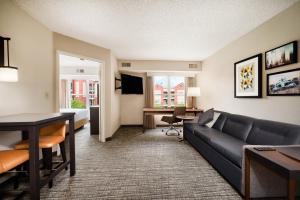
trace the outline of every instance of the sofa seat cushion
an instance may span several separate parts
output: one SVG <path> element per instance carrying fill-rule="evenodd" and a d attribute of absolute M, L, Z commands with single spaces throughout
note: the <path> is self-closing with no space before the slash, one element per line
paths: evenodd
<path fill-rule="evenodd" d="M 218 137 L 211 137 L 210 142 L 212 147 L 215 149 L 224 156 L 235 164 L 240 167 L 242 166 L 243 150 L 243 146 L 247 144 L 241 140 L 237 139 L 236 138 L 226 134 L 219 134 Z"/>
<path fill-rule="evenodd" d="M 195 127 L 194 132 L 195 136 L 199 137 L 200 138 L 206 142 L 206 143 L 211 144 L 211 140 L 213 137 L 217 137 L 221 134 L 223 134 L 223 133 L 215 129 L 204 126 L 199 126 L 199 125 Z"/>

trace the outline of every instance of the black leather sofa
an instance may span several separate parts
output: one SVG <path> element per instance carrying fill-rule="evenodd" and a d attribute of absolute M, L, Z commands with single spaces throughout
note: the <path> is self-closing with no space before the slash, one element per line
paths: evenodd
<path fill-rule="evenodd" d="M 221 114 L 211 128 L 198 125 L 197 120 L 184 123 L 184 139 L 188 141 L 222 176 L 238 191 L 241 193 L 242 189 L 242 171 L 243 149 L 243 145 L 289 145 L 300 144 L 300 126 L 296 125 L 272 121 L 257 119 L 245 116 L 221 112 Z"/>

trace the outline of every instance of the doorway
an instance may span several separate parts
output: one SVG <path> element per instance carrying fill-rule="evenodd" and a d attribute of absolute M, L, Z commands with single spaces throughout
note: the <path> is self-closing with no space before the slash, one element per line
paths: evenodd
<path fill-rule="evenodd" d="M 57 101 L 59 112 L 74 112 L 75 129 L 78 129 L 84 126 L 88 127 L 88 131 L 91 132 L 91 125 L 87 126 L 91 120 L 94 121 L 93 127 L 98 127 L 98 129 L 93 128 L 92 133 L 99 135 L 99 140 L 104 142 L 104 131 L 103 115 L 102 109 L 104 104 L 104 90 L 102 89 L 104 85 L 103 71 L 104 69 L 102 61 L 81 56 L 63 52 L 57 52 L 58 70 L 58 97 Z M 90 116 L 90 109 L 93 108 L 93 114 L 95 109 L 98 109 L 98 113 L 97 120 L 93 120 L 95 119 L 95 115 Z"/>

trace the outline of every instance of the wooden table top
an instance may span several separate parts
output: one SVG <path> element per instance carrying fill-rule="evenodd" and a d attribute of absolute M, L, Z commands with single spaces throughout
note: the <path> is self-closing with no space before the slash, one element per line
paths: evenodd
<path fill-rule="evenodd" d="M 249 148 L 245 150 L 249 153 L 251 157 L 253 157 L 262 162 L 268 167 L 270 167 L 275 170 L 279 173 L 287 177 L 292 177 L 298 179 L 300 179 L 300 161 L 297 160 L 289 157 L 283 154 L 276 150 L 274 151 L 259 151 L 252 148 Z M 293 148 L 291 147 L 277 147 L 280 148 Z"/>
<path fill-rule="evenodd" d="M 3 116 L 0 116 L 0 125 L 1 127 L 6 126 L 18 126 L 33 125 L 37 125 L 49 122 L 55 120 L 62 118 L 61 119 L 68 117 L 74 116 L 75 113 L 29 113 L 22 113 L 24 114 L 19 114 Z"/>
<path fill-rule="evenodd" d="M 187 115 L 179 115 L 175 117 L 183 120 L 191 120 L 195 119 L 195 116 Z"/>
<path fill-rule="evenodd" d="M 170 111 L 168 112 L 173 112 L 174 110 L 174 108 L 143 108 L 143 111 L 146 112 L 153 112 L 157 111 L 166 112 Z M 197 109 L 187 108 L 186 111 L 189 112 L 203 112 L 203 109 Z"/>

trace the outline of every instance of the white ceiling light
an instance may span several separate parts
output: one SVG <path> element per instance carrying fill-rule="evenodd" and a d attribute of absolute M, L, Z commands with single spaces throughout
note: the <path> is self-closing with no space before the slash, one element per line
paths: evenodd
<path fill-rule="evenodd" d="M 0 81 L 3 82 L 17 82 L 18 80 L 18 69 L 19 68 L 10 66 L 9 59 L 9 42 L 10 38 L 5 38 L 0 36 L 0 45 L 1 51 L 0 51 L 2 55 L 0 64 Z M 6 41 L 7 53 L 7 66 L 4 65 L 4 41 Z"/>

